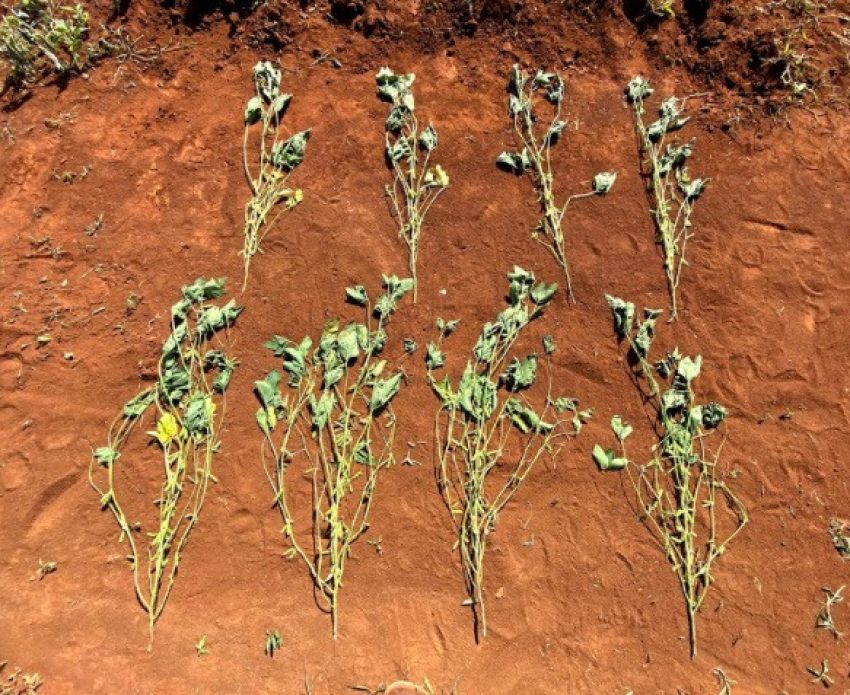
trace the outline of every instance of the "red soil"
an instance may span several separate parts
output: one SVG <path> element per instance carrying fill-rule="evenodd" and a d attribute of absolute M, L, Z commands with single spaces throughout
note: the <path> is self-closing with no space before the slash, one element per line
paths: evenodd
<path fill-rule="evenodd" d="M 0 527 L 0 659 L 43 674 L 43 693 L 300 693 L 343 693 L 352 685 L 429 679 L 438 692 L 481 693 L 713 693 L 719 689 L 711 670 L 721 666 L 743 693 L 804 692 L 813 686 L 806 668 L 827 659 L 839 690 L 850 688 L 846 651 L 825 632 L 812 630 L 822 587 L 844 585 L 850 569 L 833 550 L 826 529 L 831 516 L 849 516 L 847 472 L 850 265 L 843 208 L 850 194 L 850 124 L 839 105 L 842 55 L 838 44 L 816 46 L 821 67 L 834 66 L 810 107 L 765 117 L 763 105 L 784 102 L 744 53 L 742 31 L 771 30 L 766 18 L 727 25 L 723 38 L 700 54 L 690 17 L 647 27 L 608 3 L 546 3 L 495 2 L 471 25 L 452 3 L 435 3 L 419 22 L 412 6 L 354 5 L 340 26 L 310 7 L 204 20 L 198 30 L 169 29 L 154 4 L 131 3 L 128 27 L 161 45 L 182 41 L 192 45 L 142 69 L 106 62 L 66 87 L 40 86 L 24 104 L 0 115 L 0 235 Z M 448 350 L 459 361 L 482 323 L 501 308 L 505 272 L 516 262 L 544 279 L 559 279 L 556 265 L 528 236 L 539 216 L 528 183 L 495 170 L 494 156 L 514 145 L 503 107 L 505 74 L 515 60 L 566 69 L 568 114 L 578 125 L 555 150 L 556 183 L 562 194 L 586 188 L 595 172 L 619 171 L 614 192 L 574 208 L 567 232 L 577 305 L 561 296 L 523 340 L 531 348 L 545 331 L 555 333 L 558 389 L 577 396 L 598 415 L 554 466 L 538 467 L 499 521 L 487 567 L 489 637 L 475 645 L 448 517 L 433 483 L 431 440 L 434 403 L 417 352 L 397 404 L 400 443 L 423 440 L 414 455 L 424 465 L 389 469 L 378 488 L 369 540 L 381 539 L 382 555 L 362 542 L 346 570 L 339 640 L 331 641 L 328 619 L 315 608 L 304 567 L 281 557 L 285 548 L 260 465 L 252 383 L 277 362 L 260 344 L 272 334 L 315 335 L 329 316 L 356 314 L 341 304 L 343 287 L 359 281 L 374 290 L 381 273 L 404 273 L 406 257 L 383 199 L 382 125 L 387 107 L 374 94 L 373 73 L 384 64 L 417 74 L 417 104 L 441 132 L 439 155 L 453 182 L 428 218 L 421 249 L 419 304 L 405 302 L 391 325 L 391 355 L 407 335 L 425 345 L 437 315 L 464 321 Z M 189 545 L 152 653 L 112 518 L 101 512 L 85 477 L 91 448 L 102 444 L 108 424 L 151 371 L 180 286 L 200 275 L 227 275 L 238 287 L 243 206 L 247 193 L 240 165 L 242 107 L 251 89 L 250 68 L 259 57 L 279 60 L 294 100 L 286 120 L 295 127 L 314 127 L 306 160 L 293 177 L 306 196 L 271 232 L 253 265 L 245 312 L 232 335 L 240 365 L 230 388 L 218 479 Z M 615 345 L 603 291 L 662 308 L 667 299 L 622 86 L 640 70 L 665 93 L 709 92 L 689 132 L 698 139 L 692 169 L 713 179 L 695 214 L 696 235 L 682 287 L 682 320 L 659 330 L 658 344 L 705 356 L 702 396 L 730 407 L 724 458 L 753 521 L 717 565 L 715 586 L 700 619 L 700 654 L 688 659 L 685 612 L 674 575 L 632 512 L 622 476 L 598 473 L 589 455 L 595 441 L 609 442 L 608 420 L 614 412 L 641 423 L 641 406 Z M 279 628 L 284 646 L 273 660 L 263 656 L 264 633 Z M 155 479 L 135 458 L 140 504 Z M 740 67 L 731 81 L 711 73 L 711 60 Z M 745 12 L 750 2 L 714 2 L 707 23 L 724 8 Z M 33 582 L 39 559 L 56 562 L 58 571 Z M 850 608 L 841 604 L 833 611 L 839 630 L 850 625 Z M 85 168 L 89 174 L 71 184 L 51 175 Z M 343 64 L 313 64 L 313 51 L 328 51 Z M 198 658 L 192 645 L 206 633 L 210 653 Z M 73 116 L 58 129 L 45 123 L 63 112 Z M 92 237 L 83 231 L 102 214 L 102 228 Z M 39 348 L 34 339 L 44 332 L 53 340 Z"/>

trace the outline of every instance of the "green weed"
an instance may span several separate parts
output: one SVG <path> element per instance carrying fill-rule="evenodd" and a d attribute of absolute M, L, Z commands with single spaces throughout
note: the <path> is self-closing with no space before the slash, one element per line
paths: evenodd
<path fill-rule="evenodd" d="M 675 349 L 663 359 L 654 363 L 649 360 L 659 310 L 644 309 L 644 320 L 636 320 L 634 304 L 607 295 L 618 339 L 626 342 L 631 374 L 654 418 L 653 432 L 657 439 L 649 463 L 639 464 L 627 457 L 626 441 L 634 429 L 615 414 L 610 423 L 620 451 L 594 446 L 593 458 L 601 470 L 626 470 L 635 492 L 639 517 L 664 552 L 678 579 L 685 599 L 688 620 L 691 656 L 697 653 L 696 617 L 714 580 L 712 573 L 713 565 L 748 522 L 747 510 L 716 469 L 723 442 L 710 455 L 706 439 L 726 418 L 726 408 L 714 402 L 701 405 L 697 403 L 693 385 L 701 370 L 703 358 L 683 356 Z M 718 519 L 718 505 L 724 499 L 730 514 L 730 526 Z"/>
<path fill-rule="evenodd" d="M 428 344 L 425 358 L 429 383 L 440 402 L 435 422 L 435 449 L 439 463 L 437 473 L 439 488 L 455 529 L 468 599 L 466 604 L 472 608 L 476 640 L 486 636 L 487 625 L 483 586 L 485 553 L 489 535 L 495 528 L 499 515 L 540 460 L 547 456 L 555 458 L 568 438 L 577 434 L 593 411 L 578 411 L 576 399 L 552 396 L 551 356 L 556 347 L 550 336 L 544 338 L 542 359 L 535 353 L 512 358 L 512 349 L 522 330 L 542 314 L 557 290 L 557 284 L 536 283 L 532 273 L 516 267 L 509 275 L 508 306 L 493 321 L 485 324 L 456 387 L 447 376 L 438 380 L 434 373 L 446 364 L 442 343 L 454 330 L 456 322 L 438 321 L 439 340 Z M 534 406 L 527 392 L 538 380 L 538 367 L 542 361 L 546 390 L 542 405 Z M 564 427 L 571 419 L 572 429 Z"/>
<path fill-rule="evenodd" d="M 556 202 L 551 155 L 551 149 L 561 138 L 569 125 L 561 117 L 565 88 L 564 82 L 559 74 L 538 70 L 533 78 L 525 71 L 514 64 L 508 84 L 508 110 L 516 134 L 523 148 L 515 152 L 503 151 L 497 159 L 497 166 L 518 176 L 528 174 L 538 198 L 543 216 L 531 237 L 548 249 L 564 272 L 569 297 L 573 299 L 572 283 L 566 255 L 566 243 L 563 232 L 563 221 L 570 204 L 580 199 L 608 193 L 616 180 L 616 173 L 604 172 L 595 175 L 590 191 L 571 195 L 560 208 Z M 540 97 L 552 106 L 553 116 L 544 130 L 539 125 L 544 122 L 535 109 L 536 97 Z"/>
<path fill-rule="evenodd" d="M 391 403 L 404 383 L 401 371 L 388 374 L 387 361 L 379 357 L 387 341 L 386 326 L 400 299 L 413 289 L 413 280 L 383 276 L 384 293 L 372 304 L 364 287 L 358 286 L 346 289 L 348 301 L 364 308 L 364 322 L 351 322 L 343 326 L 337 319 L 326 324 L 315 350 L 310 336 L 296 342 L 277 336 L 265 344 L 282 361 L 289 391 L 285 395 L 281 390 L 281 374 L 276 369 L 254 385 L 261 406 L 255 417 L 264 437 L 263 465 L 283 522 L 282 531 L 290 546 L 287 556 L 300 558 L 308 569 L 321 607 L 331 615 L 333 637 L 338 635 L 339 594 L 352 545 L 369 529 L 369 517 L 379 475 L 394 462 L 393 450 L 396 422 Z M 303 474 L 309 482 L 312 504 L 310 534 L 302 539 L 297 532 L 293 507 L 294 489 Z"/>
<path fill-rule="evenodd" d="M 148 616 L 151 647 L 155 625 L 162 613 L 173 588 L 182 554 L 203 507 L 210 482 L 216 482 L 212 470 L 213 455 L 220 449 L 218 434 L 221 416 L 216 417 L 217 401 L 222 403 L 237 362 L 221 349 L 212 347 L 213 339 L 231 327 L 243 309 L 232 300 L 220 306 L 210 302 L 224 294 L 224 280 L 199 278 L 194 283 L 183 287 L 181 299 L 171 308 L 171 333 L 163 344 L 158 366 L 158 378 L 154 385 L 142 391 L 124 405 L 122 412 L 111 425 L 106 445 L 94 450 L 89 469 L 89 481 L 100 496 L 100 505 L 112 513 L 120 529 L 119 540 L 128 542 L 136 597 Z M 147 533 L 146 563 L 141 561 L 143 552 L 135 538 L 142 525 L 128 520 L 116 489 L 116 473 L 121 465 L 122 451 L 136 425 L 150 411 L 155 412 L 154 429 L 147 433 L 160 452 L 162 459 L 162 483 L 156 506 L 159 514 L 155 530 Z"/>

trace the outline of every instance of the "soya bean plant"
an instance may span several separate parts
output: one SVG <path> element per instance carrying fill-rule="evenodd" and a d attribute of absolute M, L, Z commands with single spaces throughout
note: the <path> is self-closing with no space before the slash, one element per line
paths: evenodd
<path fill-rule="evenodd" d="M 8 12 L 0 21 L 0 58 L 7 65 L 6 86 L 20 88 L 44 76 L 51 74 L 63 76 L 83 69 L 88 61 L 86 41 L 89 29 L 89 16 L 82 4 L 61 5 L 53 0 L 20 0 L 8 8 Z"/>
<path fill-rule="evenodd" d="M 508 84 L 508 112 L 522 149 L 514 152 L 504 151 L 497 158 L 497 166 L 518 176 L 527 174 L 530 178 L 543 215 L 532 234 L 533 238 L 549 250 L 563 271 L 570 300 L 574 298 L 563 229 L 564 218 L 570 205 L 576 200 L 609 193 L 616 179 L 616 172 L 603 172 L 595 175 L 590 191 L 571 195 L 561 205 L 557 204 L 550 150 L 560 141 L 569 124 L 561 116 L 566 87 L 560 74 L 538 70 L 533 77 L 514 64 Z M 541 102 L 548 102 L 552 109 L 552 119 L 547 122 L 539 114 Z"/>
<path fill-rule="evenodd" d="M 542 314 L 557 291 L 557 284 L 537 283 L 533 274 L 516 266 L 509 276 L 508 306 L 491 322 L 486 322 L 459 379 L 454 385 L 448 375 L 439 380 L 435 373 L 446 365 L 443 342 L 455 330 L 456 322 L 437 320 L 438 339 L 427 346 L 425 358 L 429 383 L 440 402 L 435 425 L 435 444 L 438 486 L 454 525 L 469 605 L 472 610 L 476 641 L 486 636 L 487 622 L 484 595 L 485 556 L 490 534 L 494 531 L 500 514 L 541 459 L 557 456 L 567 439 L 576 435 L 593 411 L 579 411 L 576 399 L 552 395 L 551 358 L 556 346 L 550 336 L 544 337 L 542 358 L 535 353 L 514 356 L 514 345 L 525 327 Z M 541 381 L 539 389 L 531 388 Z"/>
<path fill-rule="evenodd" d="M 281 130 L 282 120 L 292 99 L 291 94 L 281 92 L 281 71 L 267 61 L 257 62 L 253 69 L 255 95 L 247 102 L 244 113 L 243 164 L 245 175 L 251 191 L 251 198 L 245 206 L 244 241 L 240 254 L 243 260 L 243 292 L 246 288 L 252 258 L 261 251 L 261 241 L 277 219 L 277 214 L 269 220 L 269 215 L 282 203 L 285 209 L 293 209 L 303 198 L 303 190 L 289 187 L 288 180 L 291 173 L 303 161 L 311 129 L 302 130 L 284 138 Z M 249 149 L 252 130 L 259 130 L 259 143 L 256 161 L 251 165 Z"/>
<path fill-rule="evenodd" d="M 385 66 L 376 75 L 378 97 L 392 104 L 385 122 L 385 156 L 393 174 L 393 183 L 386 186 L 386 192 L 391 204 L 391 209 L 399 227 L 399 235 L 408 247 L 409 268 L 413 282 L 413 300 L 417 300 L 417 262 L 423 223 L 432 205 L 449 184 L 449 177 L 440 164 L 431 165 L 431 157 L 438 144 L 437 131 L 431 123 L 421 128 L 415 112 L 415 103 L 412 88 L 415 74 L 396 74 Z"/>
<path fill-rule="evenodd" d="M 143 390 L 125 404 L 110 428 L 106 445 L 94 450 L 89 472 L 90 483 L 100 496 L 100 505 L 112 513 L 119 527 L 119 541 L 128 543 L 136 597 L 148 616 L 151 646 L 155 627 L 173 589 L 182 555 L 202 510 L 210 483 L 216 481 L 212 469 L 214 455 L 220 448 L 219 434 L 225 395 L 238 362 L 225 352 L 226 334 L 243 309 L 232 300 L 220 305 L 211 301 L 222 296 L 225 289 L 224 280 L 201 278 L 182 288 L 182 298 L 171 308 L 171 332 L 163 344 L 158 364 L 158 376 L 155 384 Z M 151 529 L 127 515 L 124 501 L 118 489 L 120 473 L 129 466 L 124 449 L 137 424 L 150 421 L 152 429 L 146 433 L 158 453 L 161 465 L 161 488 L 155 501 L 156 519 Z M 145 540 L 136 539 L 143 532 Z"/>
<path fill-rule="evenodd" d="M 296 342 L 277 335 L 265 345 L 281 360 L 286 382 L 275 369 L 254 385 L 261 406 L 255 417 L 263 435 L 262 462 L 274 495 L 273 502 L 281 514 L 289 557 L 300 558 L 311 576 L 318 605 L 330 614 L 334 638 L 338 635 L 339 598 L 345 567 L 353 546 L 369 528 L 369 515 L 380 474 L 394 462 L 393 446 L 397 426 L 391 403 L 403 385 L 403 373 L 389 369 L 386 360 L 380 357 L 387 340 L 386 327 L 401 298 L 413 289 L 412 279 L 383 276 L 383 292 L 373 304 L 362 285 L 346 289 L 348 301 L 363 308 L 364 320 L 343 325 L 336 319 L 326 324 L 316 347 L 308 336 Z M 310 499 L 309 532 L 300 533 L 296 519 L 298 502 Z"/>
<path fill-rule="evenodd" d="M 697 653 L 696 618 L 714 581 L 713 570 L 715 561 L 727 551 L 730 543 L 749 522 L 746 507 L 729 486 L 730 477 L 717 470 L 723 442 L 711 448 L 710 437 L 726 418 L 726 408 L 715 402 L 699 404 L 693 387 L 702 367 L 702 357 L 682 356 L 676 348 L 660 360 L 653 362 L 650 354 L 660 310 L 645 309 L 642 321 L 636 318 L 634 304 L 607 295 L 618 339 L 626 343 L 630 373 L 651 413 L 656 440 L 647 463 L 640 463 L 629 458 L 626 451 L 626 441 L 634 429 L 616 414 L 610 423 L 617 443 L 616 449 L 594 446 L 593 458 L 601 470 L 625 470 L 634 489 L 639 517 L 663 551 L 679 582 L 686 604 L 691 656 Z"/>
<path fill-rule="evenodd" d="M 681 114 L 687 100 L 670 97 L 660 103 L 658 119 L 647 124 L 645 120 L 645 99 L 654 93 L 649 82 L 638 75 L 628 84 L 627 95 L 633 105 L 642 161 L 641 169 L 647 180 L 647 188 L 652 207 L 651 212 L 657 233 L 657 242 L 661 248 L 670 299 L 670 322 L 678 317 L 678 291 L 683 267 L 687 265 L 686 249 L 688 241 L 694 236 L 691 219 L 693 208 L 710 181 L 705 178 L 691 178 L 686 164 L 693 152 L 693 143 L 669 142 L 668 136 L 686 125 L 689 119 Z"/>

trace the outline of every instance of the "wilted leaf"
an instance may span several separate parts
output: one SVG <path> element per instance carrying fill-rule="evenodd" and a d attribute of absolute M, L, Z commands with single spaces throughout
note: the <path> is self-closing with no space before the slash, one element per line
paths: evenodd
<path fill-rule="evenodd" d="M 514 358 L 501 377 L 505 386 L 509 391 L 514 392 L 528 388 L 534 383 L 538 361 L 537 356 L 532 354 L 527 356 L 523 359 Z"/>
<path fill-rule="evenodd" d="M 463 374 L 458 387 L 458 404 L 475 422 L 482 422 L 490 417 L 494 411 L 497 404 L 497 386 L 484 374 L 478 375 L 472 370 L 472 365 L 468 363 Z"/>
<path fill-rule="evenodd" d="M 594 446 L 592 454 L 593 458 L 600 470 L 604 471 L 621 470 L 625 468 L 628 462 L 626 458 L 618 458 L 612 449 L 605 450 L 598 444 Z"/>
<path fill-rule="evenodd" d="M 613 186 L 617 177 L 617 172 L 600 172 L 594 177 L 592 187 L 593 192 L 602 195 L 607 194 Z"/>
<path fill-rule="evenodd" d="M 110 465 L 120 458 L 120 453 L 116 450 L 110 447 L 100 447 L 94 450 L 93 455 L 96 461 L 103 466 L 108 466 Z"/>
<path fill-rule="evenodd" d="M 627 91 L 629 98 L 633 101 L 640 101 L 651 95 L 653 91 L 648 81 L 641 76 L 635 76 L 629 83 L 627 87 Z"/>
<path fill-rule="evenodd" d="M 630 333 L 634 319 L 635 307 L 633 303 L 624 301 L 620 298 L 605 294 L 605 297 L 611 311 L 614 323 L 615 332 L 620 339 L 624 338 Z"/>
<path fill-rule="evenodd" d="M 247 102 L 244 113 L 244 119 L 245 125 L 251 125 L 259 121 L 262 116 L 262 101 L 260 97 L 254 96 Z"/>
<path fill-rule="evenodd" d="M 554 339 L 551 334 L 545 334 L 542 339 L 543 348 L 546 355 L 552 355 L 556 350 L 556 345 Z"/>
<path fill-rule="evenodd" d="M 296 133 L 283 142 L 276 145 L 272 150 L 270 158 L 272 165 L 288 173 L 293 170 L 303 161 L 311 131 L 312 130 L 309 129 Z"/>
<path fill-rule="evenodd" d="M 432 124 L 430 124 L 419 134 L 418 143 L 421 148 L 429 152 L 433 150 L 437 147 L 438 141 L 437 133 Z"/>
<path fill-rule="evenodd" d="M 633 428 L 622 420 L 622 418 L 618 415 L 614 415 L 611 420 L 611 427 L 615 435 L 620 442 L 623 442 L 633 432 Z"/>
<path fill-rule="evenodd" d="M 437 369 L 445 365 L 445 356 L 434 342 L 428 342 L 426 350 L 426 356 L 425 360 L 426 366 L 429 370 Z"/>
<path fill-rule="evenodd" d="M 353 287 L 348 287 L 345 289 L 347 301 L 357 305 L 364 306 L 368 305 L 368 296 L 365 288 L 361 285 L 357 285 Z"/>
<path fill-rule="evenodd" d="M 141 392 L 134 397 L 123 406 L 122 413 L 125 418 L 136 418 L 141 416 L 154 401 L 156 397 L 156 390 L 152 387 Z"/>
<path fill-rule="evenodd" d="M 702 407 L 702 423 L 705 428 L 709 429 L 713 429 L 719 426 L 727 417 L 727 411 L 725 407 L 715 402 L 711 402 Z"/>
<path fill-rule="evenodd" d="M 274 67 L 273 64 L 267 61 L 262 61 L 255 64 L 253 71 L 253 76 L 256 89 L 259 95 L 268 103 L 278 96 L 281 79 L 281 74 L 280 70 Z"/>
<path fill-rule="evenodd" d="M 538 305 L 545 305 L 554 297 L 557 291 L 558 287 L 557 283 L 546 284 L 544 281 L 534 286 L 530 293 L 530 296 L 533 302 Z"/>
<path fill-rule="evenodd" d="M 400 390 L 402 375 L 400 372 L 387 379 L 383 380 L 377 380 L 373 385 L 369 406 L 370 412 L 374 415 L 378 413 L 385 408 Z"/>

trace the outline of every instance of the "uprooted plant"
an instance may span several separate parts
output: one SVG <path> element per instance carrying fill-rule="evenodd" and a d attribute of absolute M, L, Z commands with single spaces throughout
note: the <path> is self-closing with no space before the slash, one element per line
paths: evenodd
<path fill-rule="evenodd" d="M 693 236 L 691 217 L 695 205 L 710 181 L 705 178 L 691 178 L 686 164 L 693 151 L 693 141 L 685 143 L 668 142 L 668 135 L 684 127 L 690 118 L 681 115 L 687 100 L 671 96 L 660 103 L 659 118 L 649 124 L 645 123 L 645 99 L 654 92 L 648 81 L 639 75 L 628 83 L 627 94 L 633 105 L 641 155 L 641 173 L 646 177 L 648 194 L 651 200 L 651 212 L 657 232 L 656 241 L 661 248 L 670 299 L 670 322 L 678 318 L 678 291 L 683 267 L 688 264 L 686 253 L 687 243 Z"/>
<path fill-rule="evenodd" d="M 730 488 L 727 477 L 717 470 L 723 442 L 710 453 L 706 440 L 726 418 L 726 409 L 716 402 L 698 405 L 693 387 L 702 367 L 702 357 L 682 356 L 676 348 L 659 361 L 652 363 L 649 355 L 660 310 L 645 309 L 643 320 L 636 320 L 634 304 L 606 295 L 618 340 L 626 341 L 630 373 L 653 417 L 656 442 L 649 463 L 640 464 L 627 457 L 625 442 L 634 429 L 616 414 L 610 422 L 620 451 L 594 446 L 593 458 L 601 470 L 625 470 L 634 488 L 638 515 L 663 550 L 677 577 L 686 602 L 691 656 L 697 653 L 696 618 L 714 581 L 712 566 L 749 521 L 746 507 Z M 729 514 L 719 519 L 718 509 L 723 501 Z"/>
<path fill-rule="evenodd" d="M 438 143 L 437 131 L 431 123 L 421 129 L 415 113 L 415 102 L 412 90 L 415 74 L 396 74 L 385 66 L 376 75 L 377 92 L 380 98 L 392 104 L 385 123 L 385 156 L 394 176 L 392 185 L 386 185 L 386 193 L 391 203 L 393 214 L 399 226 L 399 235 L 408 247 L 409 268 L 413 281 L 413 300 L 417 300 L 417 264 L 422 226 L 432 205 L 449 184 L 449 177 L 440 165 L 429 166 L 432 154 Z"/>
<path fill-rule="evenodd" d="M 261 251 L 261 244 L 266 233 L 273 225 L 279 213 L 269 220 L 269 216 L 279 204 L 284 203 L 286 209 L 293 209 L 303 198 L 302 190 L 290 188 L 287 182 L 292 171 L 303 161 L 310 134 L 310 129 L 297 132 L 287 138 L 283 138 L 281 131 L 282 120 L 292 99 L 291 94 L 281 92 L 281 71 L 267 61 L 257 62 L 253 69 L 255 95 L 247 102 L 244 113 L 243 164 L 245 175 L 251 191 L 251 198 L 245 206 L 244 241 L 240 254 L 243 260 L 243 276 L 242 291 L 246 289 L 252 257 Z M 260 125 L 258 157 L 253 168 L 249 161 L 250 132 L 255 123 Z"/>
<path fill-rule="evenodd" d="M 43 76 L 53 74 L 61 77 L 82 70 L 88 62 L 86 40 L 89 29 L 89 16 L 82 4 L 60 5 L 53 0 L 20 0 L 8 8 L 8 12 L 0 21 L 0 56 L 7 65 L 6 86 L 17 88 L 25 86 Z"/>
<path fill-rule="evenodd" d="M 579 411 L 576 399 L 552 396 L 551 358 L 556 346 L 550 335 L 543 338 L 543 360 L 533 353 L 520 357 L 512 356 L 512 349 L 522 330 L 533 320 L 541 315 L 557 290 L 557 284 L 536 283 L 532 273 L 516 267 L 509 275 L 508 306 L 493 321 L 485 324 L 457 384 L 453 386 L 448 375 L 439 381 L 433 372 L 445 366 L 442 341 L 455 330 L 456 322 L 438 320 L 438 340 L 428 344 L 425 358 L 429 382 L 440 403 L 435 422 L 435 444 L 438 484 L 455 529 L 469 605 L 472 609 L 476 641 L 486 636 L 487 626 L 484 596 L 484 562 L 489 536 L 494 530 L 500 513 L 515 495 L 536 464 L 544 457 L 555 457 L 569 437 L 576 435 L 593 411 Z M 538 365 L 542 361 L 546 373 L 542 378 L 545 390 L 538 400 L 531 397 L 538 379 Z M 543 401 L 535 407 L 533 400 Z M 573 428 L 565 427 L 570 420 Z"/>
<path fill-rule="evenodd" d="M 148 616 L 151 645 L 155 626 L 163 611 L 173 588 L 183 552 L 203 507 L 210 482 L 216 481 L 212 471 L 213 456 L 220 448 L 218 436 L 225 394 L 238 362 L 226 353 L 219 335 L 227 332 L 243 309 L 232 300 L 221 306 L 210 301 L 223 296 L 224 280 L 200 278 L 183 288 L 181 299 L 171 308 L 171 333 L 164 342 L 158 364 L 158 377 L 154 385 L 142 391 L 124 405 L 121 413 L 111 425 L 106 445 L 94 450 L 89 470 L 89 481 L 99 495 L 101 506 L 112 512 L 120 530 L 119 541 L 127 540 L 136 597 Z M 144 529 L 140 522 L 129 520 L 118 490 L 116 477 L 125 465 L 122 452 L 135 427 L 150 411 L 156 415 L 151 421 L 155 428 L 148 432 L 162 459 L 162 484 L 155 505 L 159 514 L 152 531 L 147 532 L 147 552 L 135 536 Z"/>
<path fill-rule="evenodd" d="M 571 203 L 577 200 L 608 193 L 616 180 L 616 173 L 603 171 L 594 177 L 591 190 L 569 196 L 562 206 L 557 205 L 550 149 L 560 140 L 567 128 L 567 122 L 561 118 L 565 87 L 560 74 L 538 70 L 533 77 L 514 64 L 508 84 L 508 110 L 517 136 L 523 149 L 516 152 L 502 152 L 497 159 L 498 166 L 519 176 L 528 173 L 539 201 L 543 216 L 532 234 L 533 238 L 549 250 L 563 270 L 570 299 L 574 299 L 563 228 L 564 218 Z M 553 116 L 544 129 L 535 105 L 538 94 L 553 107 Z"/>
<path fill-rule="evenodd" d="M 400 299 L 412 289 L 412 279 L 383 276 L 384 293 L 372 304 L 363 285 L 346 289 L 348 301 L 364 308 L 364 321 L 341 324 L 337 319 L 326 324 L 316 349 L 308 336 L 297 343 L 277 335 L 265 345 L 282 359 L 289 392 L 282 394 L 280 373 L 274 369 L 254 385 L 261 406 L 255 418 L 264 437 L 263 465 L 283 521 L 283 532 L 290 546 L 287 556 L 301 558 L 313 581 L 317 603 L 331 615 L 333 637 L 338 635 L 339 594 L 352 545 L 367 531 L 373 498 L 380 473 L 392 464 L 396 423 L 391 404 L 404 382 L 401 371 L 389 373 L 386 360 L 379 357 L 387 341 L 386 326 Z M 296 527 L 298 487 L 303 480 L 312 504 L 309 533 L 301 534 Z"/>

